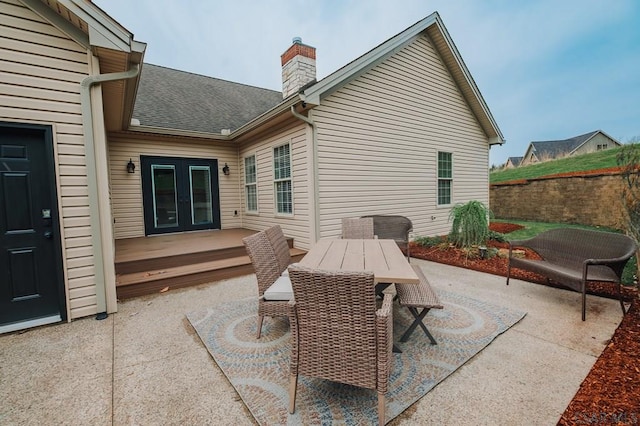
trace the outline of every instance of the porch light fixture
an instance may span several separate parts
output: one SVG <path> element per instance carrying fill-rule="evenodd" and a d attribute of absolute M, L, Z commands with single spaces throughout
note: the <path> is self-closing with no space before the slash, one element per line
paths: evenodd
<path fill-rule="evenodd" d="M 134 173 L 135 171 L 135 165 L 132 160 L 131 157 L 129 161 L 127 164 L 126 168 L 128 173 Z"/>
<path fill-rule="evenodd" d="M 224 175 L 228 176 L 230 173 L 230 169 L 227 163 L 225 163 L 224 167 L 222 169 Z"/>

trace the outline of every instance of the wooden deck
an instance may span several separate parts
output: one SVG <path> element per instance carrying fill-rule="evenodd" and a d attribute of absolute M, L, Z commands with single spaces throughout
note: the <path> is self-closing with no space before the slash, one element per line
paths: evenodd
<path fill-rule="evenodd" d="M 116 289 L 118 298 L 122 299 L 160 292 L 166 288 L 172 289 L 206 283 L 253 273 L 253 267 L 241 239 L 256 232 L 244 229 L 227 229 L 163 235 L 116 240 L 115 266 L 116 274 Z M 288 239 L 293 260 L 298 260 L 307 252 L 294 248 L 292 239 Z"/>

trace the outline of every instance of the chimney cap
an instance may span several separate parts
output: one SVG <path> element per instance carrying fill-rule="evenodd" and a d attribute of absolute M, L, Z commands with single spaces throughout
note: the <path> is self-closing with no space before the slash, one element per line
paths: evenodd
<path fill-rule="evenodd" d="M 302 38 L 298 36 L 294 37 L 293 36 L 292 43 L 295 44 L 302 44 Z"/>

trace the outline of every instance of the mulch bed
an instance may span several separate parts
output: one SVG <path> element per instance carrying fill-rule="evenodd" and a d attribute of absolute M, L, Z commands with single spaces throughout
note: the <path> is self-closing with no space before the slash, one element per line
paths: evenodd
<path fill-rule="evenodd" d="M 616 424 L 640 425 L 640 310 L 637 287 L 623 287 L 624 300 L 631 301 L 631 306 L 609 343 L 602 353 L 581 385 L 578 391 L 558 422 L 559 425 Z M 470 269 L 502 276 L 506 276 L 508 260 L 498 255 L 486 260 L 467 255 L 464 251 L 447 245 L 427 248 L 411 243 L 411 256 L 417 258 Z M 513 268 L 511 276 L 517 279 L 539 284 L 562 287 L 559 283 L 548 282 L 546 278 L 537 274 Z M 610 283 L 590 283 L 588 287 L 588 293 L 617 299 L 616 286 Z M 490 229 L 505 234 L 521 228 L 520 225 L 505 223 L 492 223 Z M 508 248 L 508 244 L 492 241 L 487 246 L 499 248 Z M 525 249 L 525 258 L 539 258 L 534 252 Z"/>

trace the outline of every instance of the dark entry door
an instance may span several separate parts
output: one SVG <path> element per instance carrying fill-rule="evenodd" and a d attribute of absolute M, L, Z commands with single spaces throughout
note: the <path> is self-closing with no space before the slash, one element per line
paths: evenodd
<path fill-rule="evenodd" d="M 145 229 L 146 235 L 174 232 L 220 228 L 220 219 L 217 160 L 186 158 L 141 156 Z"/>
<path fill-rule="evenodd" d="M 32 325 L 56 322 L 66 318 L 65 309 L 58 216 L 53 154 L 53 144 L 51 126 L 23 125 L 0 122 L 0 327 L 12 329 L 23 328 L 15 325 L 27 321 L 36 322 Z"/>

